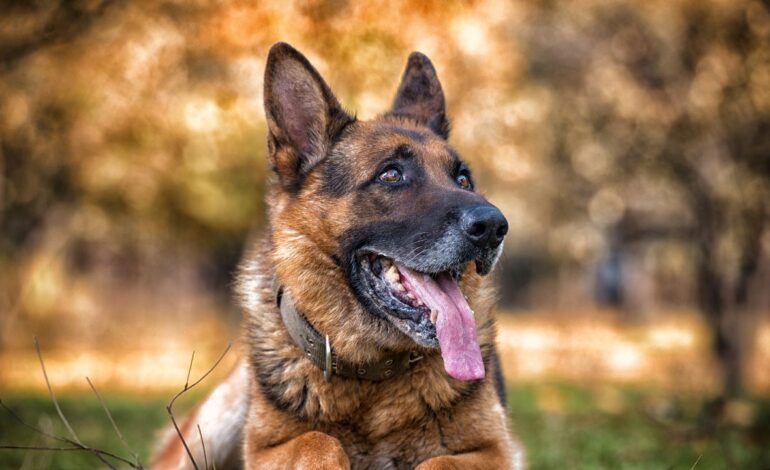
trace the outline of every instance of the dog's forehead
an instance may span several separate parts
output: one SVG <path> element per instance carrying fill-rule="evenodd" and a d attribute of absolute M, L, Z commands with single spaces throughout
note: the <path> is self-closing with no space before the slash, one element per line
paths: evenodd
<path fill-rule="evenodd" d="M 449 146 L 445 140 L 436 135 L 428 129 L 410 125 L 406 123 L 395 123 L 387 122 L 370 122 L 360 123 L 360 132 L 355 132 L 345 144 L 347 157 L 354 157 L 352 163 L 360 169 L 377 167 L 384 160 L 390 158 L 395 150 L 404 146 L 408 147 L 411 153 L 425 166 L 442 168 L 453 165 L 459 158 L 456 152 Z"/>

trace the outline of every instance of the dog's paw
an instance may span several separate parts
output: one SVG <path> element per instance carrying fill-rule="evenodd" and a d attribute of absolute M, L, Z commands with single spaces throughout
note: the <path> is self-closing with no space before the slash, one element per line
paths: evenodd
<path fill-rule="evenodd" d="M 418 465 L 414 470 L 461 470 L 454 462 L 453 458 L 449 456 L 440 456 L 438 457 L 434 457 L 427 460 Z"/>
<path fill-rule="evenodd" d="M 339 440 L 327 434 L 316 431 L 310 431 L 296 438 L 295 448 L 296 452 L 292 468 L 300 470 L 350 470 L 350 462 Z"/>

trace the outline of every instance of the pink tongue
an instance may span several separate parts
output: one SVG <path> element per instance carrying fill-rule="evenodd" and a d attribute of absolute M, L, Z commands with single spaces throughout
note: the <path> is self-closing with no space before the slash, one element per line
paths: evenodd
<path fill-rule="evenodd" d="M 480 379 L 484 377 L 485 371 L 479 345 L 477 340 L 474 315 L 457 284 L 448 274 L 442 273 L 435 280 L 429 276 L 398 265 L 398 269 L 406 281 L 404 285 L 428 307 L 437 311 L 436 329 L 445 369 L 450 376 L 460 380 L 469 380 Z"/>

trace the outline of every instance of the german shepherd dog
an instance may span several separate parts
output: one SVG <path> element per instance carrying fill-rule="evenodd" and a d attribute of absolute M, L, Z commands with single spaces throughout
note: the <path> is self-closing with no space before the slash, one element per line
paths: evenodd
<path fill-rule="evenodd" d="M 344 110 L 318 72 L 301 53 L 285 43 L 275 44 L 268 54 L 264 84 L 264 99 L 268 128 L 268 154 L 273 176 L 269 193 L 269 235 L 252 249 L 240 268 L 238 290 L 244 311 L 244 358 L 234 372 L 188 415 L 180 428 L 198 465 L 204 462 L 200 425 L 209 464 L 217 468 L 280 469 L 446 469 L 517 468 L 523 465 L 522 452 L 510 434 L 505 408 L 504 385 L 495 349 L 494 292 L 487 277 L 500 255 L 508 224 L 502 213 L 477 192 L 469 167 L 448 143 L 449 129 L 443 92 L 431 61 L 421 53 L 411 53 L 391 110 L 373 120 L 362 122 Z M 155 468 L 189 468 L 193 465 L 180 439 L 170 432 L 154 458 Z"/>

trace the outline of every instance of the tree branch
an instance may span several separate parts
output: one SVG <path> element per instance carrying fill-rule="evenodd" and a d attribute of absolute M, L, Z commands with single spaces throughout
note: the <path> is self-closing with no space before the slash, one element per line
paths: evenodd
<path fill-rule="evenodd" d="M 98 399 L 100 403 L 111 423 L 114 430 L 121 441 L 126 448 L 134 457 L 137 468 L 143 468 L 138 453 L 134 451 L 125 439 L 118 427 L 105 403 L 103 399 L 93 384 L 90 380 L 90 378 L 86 377 L 87 382 Z"/>
<path fill-rule="evenodd" d="M 232 346 L 229 342 L 227 346 L 212 367 L 207 370 L 200 378 L 190 385 L 189 382 L 189 378 L 195 354 L 193 350 L 185 384 L 183 389 L 173 396 L 166 408 L 175 429 L 194 468 L 198 470 L 198 466 L 186 441 L 176 421 L 173 411 L 173 406 L 176 400 L 189 390 L 193 388 L 206 378 L 220 363 Z M 206 458 L 205 453 L 203 458 Z"/>

